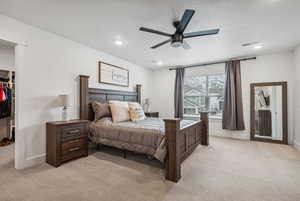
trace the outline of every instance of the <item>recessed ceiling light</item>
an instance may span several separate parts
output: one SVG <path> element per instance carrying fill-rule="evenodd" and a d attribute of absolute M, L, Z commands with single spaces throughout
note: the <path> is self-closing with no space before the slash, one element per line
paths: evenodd
<path fill-rule="evenodd" d="M 258 44 L 253 47 L 253 48 L 257 50 L 260 49 L 261 49 L 265 46 L 262 44 Z"/>
<path fill-rule="evenodd" d="M 123 45 L 123 41 L 119 40 L 115 40 L 115 44 L 119 46 Z"/>
<path fill-rule="evenodd" d="M 157 65 L 162 65 L 164 63 L 161 61 L 157 61 L 157 63 L 156 61 Z"/>
<path fill-rule="evenodd" d="M 152 60 L 151 62 L 156 65 L 163 65 L 163 62 L 160 60 Z"/>

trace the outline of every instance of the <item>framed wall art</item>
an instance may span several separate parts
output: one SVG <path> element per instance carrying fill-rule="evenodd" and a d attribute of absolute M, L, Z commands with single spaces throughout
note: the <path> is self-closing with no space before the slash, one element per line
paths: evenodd
<path fill-rule="evenodd" d="M 115 85 L 126 87 L 130 86 L 129 85 L 129 70 L 124 68 L 120 67 L 114 65 L 99 61 L 99 83 L 101 83 Z"/>

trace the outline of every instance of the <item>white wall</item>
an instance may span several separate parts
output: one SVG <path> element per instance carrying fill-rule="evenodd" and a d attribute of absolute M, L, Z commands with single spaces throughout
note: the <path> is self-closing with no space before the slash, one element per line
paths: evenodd
<path fill-rule="evenodd" d="M 0 69 L 3 70 L 13 70 L 14 68 L 14 47 L 7 45 L 1 44 L 0 42 Z"/>
<path fill-rule="evenodd" d="M 57 95 L 66 93 L 70 94 L 73 106 L 70 112 L 72 118 L 79 118 L 79 88 L 78 75 L 82 74 L 90 76 L 90 87 L 97 87 L 133 91 L 135 84 L 142 84 L 142 98 L 150 97 L 151 91 L 151 85 L 152 71 L 133 64 L 110 55 L 85 46 L 56 35 L 22 23 L 22 22 L 0 15 L 0 27 L 6 27 L 0 30 L 0 39 L 9 40 L 19 44 L 27 44 L 25 45 L 18 45 L 16 49 L 16 83 L 17 87 L 16 106 L 18 111 L 16 137 L 17 142 L 16 155 L 16 168 L 22 168 L 34 165 L 45 161 L 45 123 L 48 121 L 60 120 L 61 108 L 57 108 Z M 103 61 L 129 69 L 130 73 L 130 86 L 127 88 L 98 84 L 98 61 Z M 123 50 L 126 51 L 126 46 Z"/>
<path fill-rule="evenodd" d="M 294 95 L 295 93 L 294 102 L 294 109 L 293 107 L 294 113 L 294 135 L 295 133 L 294 143 L 295 147 L 299 149 L 300 150 L 300 109 L 300 68 L 300 46 L 294 50 L 294 57 L 295 73 L 294 71 L 295 79 L 295 88 Z"/>
<path fill-rule="evenodd" d="M 258 56 L 256 60 L 243 61 L 241 65 L 243 98 L 244 116 L 246 128 L 246 131 L 230 131 L 222 129 L 221 120 L 211 120 L 210 129 L 210 134 L 215 135 L 224 136 L 245 139 L 250 139 L 250 83 L 261 82 L 267 82 L 288 81 L 288 90 L 289 128 L 290 140 L 293 136 L 293 111 L 292 107 L 293 101 L 293 89 L 294 85 L 293 66 L 293 56 L 291 52 L 284 52 L 286 53 Z M 173 105 L 173 99 L 175 72 L 167 69 L 154 71 L 154 77 L 153 79 L 155 84 L 154 89 L 156 96 L 152 104 L 152 111 L 159 111 L 162 117 L 173 117 L 174 112 Z M 211 68 L 213 71 L 221 66 L 209 66 L 203 67 L 207 69 Z"/>

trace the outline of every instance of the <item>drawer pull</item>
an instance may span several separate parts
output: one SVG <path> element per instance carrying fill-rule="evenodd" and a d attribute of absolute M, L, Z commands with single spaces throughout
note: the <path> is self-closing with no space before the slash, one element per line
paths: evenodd
<path fill-rule="evenodd" d="M 71 152 L 76 151 L 80 149 L 80 147 L 76 147 L 68 150 L 70 151 L 68 152 Z"/>
<path fill-rule="evenodd" d="M 70 131 L 67 133 L 72 134 L 79 133 L 81 131 L 78 129 L 76 130 Z"/>
<path fill-rule="evenodd" d="M 81 141 L 79 138 L 78 140 L 74 140 L 69 142 L 69 144 L 77 143 Z"/>

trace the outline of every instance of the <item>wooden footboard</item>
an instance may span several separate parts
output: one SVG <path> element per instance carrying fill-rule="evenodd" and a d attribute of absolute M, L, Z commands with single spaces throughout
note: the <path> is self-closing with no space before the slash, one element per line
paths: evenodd
<path fill-rule="evenodd" d="M 165 131 L 167 142 L 167 154 L 165 166 L 166 175 L 166 179 L 174 182 L 178 182 L 181 177 L 181 164 L 194 150 L 199 144 L 205 145 L 209 145 L 209 139 L 208 134 L 209 136 L 208 126 L 209 128 L 208 113 L 203 111 L 201 114 L 201 121 L 183 128 L 180 128 L 180 119 L 165 119 Z"/>

